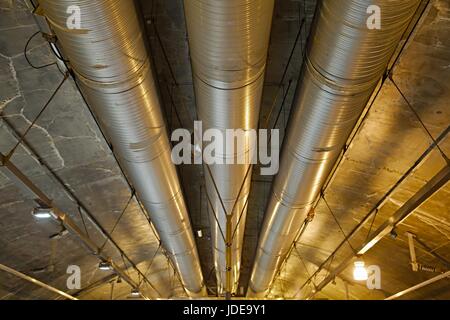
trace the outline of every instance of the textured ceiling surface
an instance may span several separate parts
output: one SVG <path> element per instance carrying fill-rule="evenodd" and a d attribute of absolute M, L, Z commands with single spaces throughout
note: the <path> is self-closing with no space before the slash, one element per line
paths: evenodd
<path fill-rule="evenodd" d="M 111 236 L 128 258 L 145 274 L 148 281 L 142 281 L 147 295 L 154 297 L 167 297 L 183 295 L 177 279 L 167 261 L 147 219 L 134 198 L 130 200 L 130 190 L 117 164 L 72 80 L 66 81 L 24 139 L 28 147 L 24 148 L 25 143 L 18 147 L 10 160 L 22 171 L 84 230 L 83 219 L 89 235 L 115 262 L 128 271 L 130 276 L 137 282 L 141 281 L 127 259 L 121 255 L 117 249 L 98 232 L 97 226 L 90 222 L 85 211 L 78 208 L 80 204 L 93 215 L 100 226 L 109 232 Z M 97 271 L 99 260 L 90 254 L 76 239 L 69 235 L 59 240 L 49 240 L 49 236 L 60 231 L 57 224 L 35 220 L 30 213 L 35 204 L 32 198 L 25 198 L 10 180 L 0 173 L 0 213 L 1 217 L 0 262 L 64 290 L 67 277 L 66 270 L 69 265 L 78 265 L 81 269 L 82 289 L 108 276 L 108 272 Z M 63 77 L 55 65 L 42 69 L 32 69 L 24 58 L 24 47 L 29 37 L 38 29 L 27 8 L 19 1 L 0 1 L 0 40 L 1 96 L 0 151 L 6 155 L 16 144 L 18 135 L 22 135 L 38 114 Z M 0 295 L 5 298 L 19 299 L 38 298 L 50 298 L 49 293 L 5 273 L 0 272 Z M 28 48 L 28 57 L 35 66 L 54 62 L 54 57 L 41 37 L 34 37 Z M 123 280 L 114 290 L 114 298 L 126 298 L 130 290 Z M 100 298 L 110 298 L 110 289 L 107 285 L 90 297 Z M 65 188 L 78 199 L 78 203 L 67 194 Z M 157 290 L 150 289 L 149 281 Z"/>
<path fill-rule="evenodd" d="M 375 230 L 441 169 L 446 164 L 436 147 L 379 209 L 375 217 L 350 239 L 315 276 L 311 277 L 344 238 L 417 160 L 432 143 L 419 118 L 436 140 L 450 125 L 450 67 L 450 5 L 447 0 L 433 0 L 428 7 L 392 69 L 392 77 L 383 83 L 327 188 L 315 211 L 315 217 L 297 243 L 273 285 L 269 297 L 306 298 L 325 277 L 366 240 L 368 232 Z M 134 197 L 115 159 L 72 80 L 67 80 L 13 154 L 11 161 L 21 170 L 86 232 L 135 281 L 142 284 L 143 291 L 150 297 L 184 297 L 184 292 L 158 241 L 150 223 Z M 60 289 L 85 299 L 129 298 L 130 288 L 124 281 L 118 283 L 113 273 L 98 270 L 98 258 L 90 254 L 72 234 L 59 239 L 49 239 L 61 229 L 56 223 L 35 220 L 30 213 L 35 205 L 33 199 L 21 192 L 0 170 L 0 264 L 4 264 Z M 347 268 L 314 297 L 321 299 L 381 299 L 437 275 L 430 272 L 415 272 L 411 270 L 406 232 L 413 232 L 430 250 L 417 249 L 418 262 L 443 269 L 449 266 L 437 259 L 436 254 L 450 262 L 450 185 L 435 194 L 396 229 L 397 238 L 386 237 L 363 256 L 367 265 L 378 265 L 381 270 L 381 290 L 371 290 L 352 280 L 351 268 Z M 39 113 L 63 77 L 55 64 L 38 70 L 29 66 L 24 56 L 25 43 L 38 28 L 23 1 L 0 0 L 0 152 L 7 155 Z M 179 127 L 192 128 L 196 113 L 182 0 L 150 1 L 141 0 L 141 6 L 169 130 Z M 276 126 L 283 132 L 289 118 L 289 109 L 302 63 L 302 58 L 316 4 L 315 0 L 276 0 L 260 120 L 273 126 L 279 110 L 280 116 Z M 194 230 L 203 230 L 203 237 L 196 238 L 204 275 L 210 294 L 216 293 L 206 198 L 201 166 L 179 166 L 179 172 Z M 271 182 L 269 177 L 260 176 L 256 167 L 253 178 L 245 236 L 240 284 L 242 295 L 246 289 Z M 0 270 L 0 299 L 54 299 L 55 295 Z M 42 37 L 37 36 L 29 43 L 28 56 L 35 66 L 52 63 L 55 59 Z M 450 281 L 446 278 L 404 298 L 450 299 Z M 82 290 L 66 290 L 67 268 L 70 264 L 81 266 Z M 439 147 L 450 156 L 450 138 L 443 137 Z M 99 232 L 99 226 L 109 233 L 116 246 Z M 131 262 L 145 274 L 145 280 L 138 275 Z M 394 84 L 398 86 L 411 105 L 407 104 Z"/>

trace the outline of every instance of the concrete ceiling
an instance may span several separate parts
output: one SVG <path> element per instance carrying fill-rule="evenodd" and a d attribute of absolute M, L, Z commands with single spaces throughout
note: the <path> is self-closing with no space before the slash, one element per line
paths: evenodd
<path fill-rule="evenodd" d="M 72 80 L 67 80 L 16 151 L 10 160 L 87 232 L 120 267 L 127 269 L 131 278 L 142 283 L 145 294 L 151 297 L 184 297 L 184 292 L 153 231 L 150 223 L 135 198 L 131 198 L 130 189 L 108 146 Z M 325 192 L 325 198 L 332 211 L 320 199 L 314 219 L 296 245 L 271 290 L 270 297 L 306 298 L 312 289 L 311 285 L 302 286 L 348 234 L 433 142 L 391 81 L 386 79 Z M 110 299 L 112 286 L 114 299 L 130 298 L 130 288 L 124 281 L 117 283 L 112 273 L 98 271 L 98 259 L 87 251 L 73 235 L 51 240 L 49 236 L 60 231 L 58 224 L 36 220 L 29 214 L 35 205 L 31 197 L 24 195 L 0 170 L 0 262 L 51 285 L 86 299 Z M 55 65 L 41 69 L 32 69 L 23 54 L 26 41 L 38 29 L 23 1 L 0 0 L 0 153 L 7 154 L 40 111 L 63 77 Z M 433 0 L 393 67 L 393 78 L 436 140 L 450 125 L 450 37 L 446 31 L 450 28 L 450 4 L 445 0 Z M 346 284 L 350 299 L 381 299 L 432 277 L 437 274 L 411 271 L 406 231 L 413 232 L 436 253 L 450 261 L 450 186 L 446 185 L 397 228 L 397 239 L 386 237 L 364 256 L 365 264 L 381 266 L 382 290 L 370 290 L 360 283 L 354 283 L 349 267 L 314 297 L 321 299 L 346 299 Z M 192 128 L 196 114 L 182 1 L 142 1 L 141 5 L 169 129 L 180 127 Z M 296 81 L 301 68 L 302 56 L 316 4 L 315 0 L 276 0 L 261 116 L 261 120 L 265 121 L 275 100 L 275 112 L 271 118 L 271 126 L 279 109 L 281 114 L 277 127 L 283 132 L 287 123 Z M 203 230 L 203 237 L 197 240 L 204 276 L 211 295 L 215 293 L 215 285 L 206 199 L 201 166 L 180 166 L 179 170 L 194 230 Z M 376 215 L 371 228 L 369 223 L 349 241 L 355 247 L 364 242 L 369 229 L 374 231 L 446 164 L 440 154 L 434 149 L 420 166 L 397 189 Z M 246 289 L 271 182 L 270 178 L 260 176 L 254 171 L 244 244 L 241 287 Z M 54 299 L 57 295 L 0 271 L 0 299 Z M 37 35 L 29 45 L 28 56 L 35 65 L 51 63 L 55 58 L 42 38 Z M 448 278 L 404 298 L 450 299 L 450 283 Z M 79 265 L 82 271 L 82 292 L 66 289 L 67 265 Z M 316 285 L 352 252 L 346 244 L 313 280 Z M 110 234 L 119 248 L 146 276 L 148 282 L 142 280 L 129 262 L 110 241 L 106 241 L 88 215 Z M 446 267 L 429 253 L 417 248 L 419 262 L 430 266 Z M 303 18 L 304 24 L 284 81 L 280 83 Z M 450 138 L 443 138 L 439 147 L 450 156 Z M 288 88 L 289 81 L 293 82 L 282 106 L 282 97 Z"/>

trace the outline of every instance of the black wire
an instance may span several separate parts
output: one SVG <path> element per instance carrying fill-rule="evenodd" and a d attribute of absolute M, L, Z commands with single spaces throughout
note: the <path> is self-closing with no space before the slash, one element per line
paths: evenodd
<path fill-rule="evenodd" d="M 179 87 L 178 86 L 178 83 L 175 76 L 172 66 L 169 61 L 168 57 L 167 52 L 162 42 L 159 32 L 157 28 L 156 22 L 156 18 L 153 18 L 152 25 L 153 25 L 155 34 L 163 54 L 164 60 L 165 60 L 169 70 L 171 76 L 174 82 L 175 86 Z"/>
<path fill-rule="evenodd" d="M 156 250 L 151 259 L 148 266 L 146 271 L 145 271 L 143 275 L 146 276 L 147 276 L 154 261 L 157 255 L 161 248 L 161 243 L 159 243 L 157 250 Z M 143 276 L 142 279 L 141 278 L 138 284 L 138 287 L 140 287 L 144 281 L 144 280 Z"/>
<path fill-rule="evenodd" d="M 59 65 L 55 62 L 40 66 L 35 66 L 30 60 L 27 54 L 28 49 L 27 51 L 29 45 L 32 40 L 40 31 L 38 31 L 32 35 L 28 40 L 25 46 L 24 51 L 24 56 L 27 62 L 32 68 L 36 69 L 40 69 L 48 67 L 54 65 L 56 65 L 59 71 L 63 74 L 65 73 L 60 69 Z M 50 47 L 51 51 L 56 58 L 64 63 L 68 63 L 70 61 L 64 59 L 51 44 L 52 43 L 48 42 Z"/>
<path fill-rule="evenodd" d="M 435 139 L 423 121 L 418 113 L 414 108 L 405 95 L 399 87 L 392 77 L 390 77 L 390 79 L 393 84 L 406 103 L 417 119 L 427 134 L 436 146 L 439 151 L 444 159 L 445 159 L 447 163 L 450 163 L 450 162 L 447 156 L 436 141 Z"/>
<path fill-rule="evenodd" d="M 120 255 L 122 261 L 124 265 L 124 271 L 127 276 L 131 279 L 132 279 L 128 270 L 128 266 L 126 262 L 123 254 Z M 137 287 L 138 291 L 139 289 L 139 287 Z M 140 274 L 138 271 L 138 275 Z M 135 289 L 136 289 L 136 288 L 132 288 Z"/>
<path fill-rule="evenodd" d="M 120 215 L 114 225 L 111 231 L 110 230 L 110 235 L 112 235 L 120 221 L 127 210 L 131 202 L 134 197 L 134 192 L 133 192 L 130 197 L 126 204 L 125 208 L 122 211 Z"/>
<path fill-rule="evenodd" d="M 28 57 L 27 52 L 28 47 L 33 38 L 41 32 L 39 30 L 32 35 L 30 37 L 26 43 L 23 53 L 25 58 L 27 62 L 32 68 L 36 69 L 40 69 L 48 67 L 54 65 L 56 65 L 56 62 L 51 63 L 40 66 L 36 66 L 32 63 Z M 52 50 L 53 52 L 53 49 Z"/>
<path fill-rule="evenodd" d="M 372 228 L 374 224 L 376 218 L 379 212 L 379 211 L 380 210 L 376 209 L 375 213 L 372 219 L 365 241 L 367 242 L 367 240 L 368 240 L 371 233 Z"/>
<path fill-rule="evenodd" d="M 227 243 L 225 235 L 218 220 L 217 216 L 211 201 L 209 197 L 208 192 L 206 192 L 206 196 L 209 204 L 213 213 L 213 215 L 219 228 L 219 230 L 224 242 Z"/>
<path fill-rule="evenodd" d="M 280 82 L 279 82 L 277 91 L 273 101 L 266 120 L 265 127 L 268 128 L 272 117 L 273 112 L 275 108 L 278 97 L 284 87 L 284 83 L 287 73 L 289 67 L 290 67 L 293 55 L 297 46 L 299 39 L 301 39 L 300 46 L 302 61 L 301 70 L 305 62 L 305 56 L 306 58 L 304 47 L 305 44 L 301 38 L 302 32 L 305 28 L 306 22 L 306 12 L 305 17 L 301 20 L 299 15 L 300 25 L 292 48 Z M 285 93 L 284 91 L 283 99 L 279 110 L 275 119 L 275 123 L 270 128 L 275 129 L 278 123 L 280 116 L 284 109 L 284 105 L 287 99 L 292 83 L 292 79 L 289 79 L 287 88 Z M 272 138 L 271 130 L 269 133 L 269 144 Z M 288 255 L 283 259 L 282 266 L 286 262 Z M 273 281 L 269 291 L 272 290 L 275 281 Z"/>
<path fill-rule="evenodd" d="M 171 107 L 171 111 L 174 110 L 176 118 L 181 128 L 183 128 L 184 127 L 177 109 L 175 105 L 173 94 L 169 88 L 169 86 L 167 82 L 165 80 L 165 86 L 169 96 Z M 172 124 L 173 126 L 172 119 L 172 114 L 169 120 L 170 120 L 171 123 L 169 125 L 170 130 L 172 130 L 173 129 Z"/>
<path fill-rule="evenodd" d="M 357 252 L 351 244 L 346 234 L 340 224 L 335 215 L 331 209 L 326 199 L 325 198 L 324 194 L 322 194 L 321 197 L 323 200 L 329 211 L 332 215 L 335 221 L 346 240 L 348 244 L 351 248 L 353 252 Z"/>
<path fill-rule="evenodd" d="M 210 270 L 207 277 L 206 276 L 206 281 L 209 281 L 210 280 L 214 270 L 215 270 L 215 266 L 213 266 Z"/>
<path fill-rule="evenodd" d="M 328 263 L 327 277 L 331 275 L 332 274 L 331 267 L 335 258 L 336 258 L 336 255 L 333 255 L 330 260 L 329 265 Z M 318 273 L 316 276 L 317 278 Z M 315 284 L 314 286 L 316 287 Z"/>
<path fill-rule="evenodd" d="M 116 228 L 118 224 L 122 218 L 124 214 L 127 210 L 131 202 L 135 195 L 134 192 L 132 192 L 127 202 L 120 215 L 116 221 L 112 229 L 109 233 L 109 234 L 111 237 Z M 102 246 L 100 247 L 99 252 L 102 252 L 109 239 L 107 237 L 104 242 Z"/>
<path fill-rule="evenodd" d="M 173 84 L 177 89 L 179 94 L 181 90 L 180 86 L 177 80 L 172 66 L 169 59 L 166 48 L 165 48 L 163 43 L 159 32 L 157 26 L 157 17 L 156 13 L 157 7 L 157 2 L 153 0 L 152 5 L 152 10 L 151 19 L 154 32 L 155 35 L 163 56 L 165 62 L 169 70 L 170 76 L 172 78 Z M 193 121 L 191 114 L 189 110 L 185 105 L 181 99 L 180 103 L 189 118 Z M 173 100 L 173 95 L 168 88 L 170 99 Z M 183 126 L 180 119 L 178 119 L 181 126 Z M 179 118 L 178 112 L 176 115 Z M 173 107 L 175 106 L 172 101 Z M 175 113 L 177 110 L 175 107 Z"/>
<path fill-rule="evenodd" d="M 283 113 L 285 103 L 289 94 L 292 83 L 292 78 L 288 83 L 287 89 L 283 97 L 283 99 L 280 108 L 278 112 L 274 123 L 272 127 L 272 130 L 275 129 L 278 124 L 282 111 Z M 269 135 L 269 137 L 268 142 L 270 143 L 271 142 L 272 134 L 270 130 Z"/>
<path fill-rule="evenodd" d="M 233 242 L 236 235 L 237 231 L 242 219 L 244 213 L 248 205 L 249 200 L 250 196 L 247 196 L 246 200 L 243 207 L 242 207 L 240 215 L 236 225 L 232 234 L 231 241 L 232 242 Z"/>
<path fill-rule="evenodd" d="M 280 83 L 281 84 L 283 84 L 289 68 L 288 68 L 290 64 L 292 59 L 299 40 L 305 25 L 305 19 L 304 17 L 301 21 L 301 23 L 298 31 L 292 48 L 288 59 L 287 62 L 287 66 L 284 70 Z"/>
<path fill-rule="evenodd" d="M 306 273 L 309 279 L 311 276 L 311 275 L 305 263 L 303 258 L 301 256 L 300 252 L 299 252 L 296 244 L 294 244 L 294 249 L 297 254 L 298 255 L 296 255 L 303 265 L 305 269 Z M 315 287 L 314 281 L 313 284 Z"/>
<path fill-rule="evenodd" d="M 213 185 L 216 192 L 220 201 L 221 206 L 223 211 L 226 217 L 228 214 L 222 198 L 215 180 L 213 176 L 210 168 L 208 164 L 206 164 L 207 172 L 208 172 L 212 182 L 213 182 Z"/>
<path fill-rule="evenodd" d="M 298 41 L 303 30 L 305 25 L 305 19 L 302 19 L 300 26 L 298 31 L 292 48 L 284 70 L 283 73 L 282 77 L 279 83 L 278 88 L 270 109 L 268 113 L 265 125 L 266 129 L 269 126 L 273 111 L 274 111 L 276 104 L 279 95 L 282 90 L 288 70 L 291 64 L 292 58 L 293 56 L 298 43 Z M 282 104 L 279 112 L 277 117 L 278 119 L 283 109 L 283 104 Z M 273 127 L 275 127 L 277 122 L 279 122 L 277 118 L 276 122 Z M 303 52 L 303 46 L 301 42 L 301 49 Z M 290 85 L 292 83 L 289 83 L 289 86 L 287 91 L 289 91 Z M 291 80 L 288 81 L 291 82 Z M 286 93 L 285 96 L 286 98 Z M 284 104 L 284 99 L 283 102 Z"/>
<path fill-rule="evenodd" d="M 90 237 L 85 221 L 82 211 L 81 207 L 82 206 L 78 205 L 78 211 L 82 221 L 86 234 L 88 237 L 89 239 Z"/>
<path fill-rule="evenodd" d="M 137 196 L 136 199 L 136 200 L 139 206 L 141 212 L 144 216 L 146 219 L 155 238 L 161 243 L 161 240 L 159 236 L 155 230 L 155 229 L 151 220 L 141 202 Z"/>
<path fill-rule="evenodd" d="M 63 79 L 52 94 L 38 114 L 25 131 L 23 135 L 21 136 L 19 141 L 16 144 L 10 151 L 8 154 L 8 158 L 10 158 L 16 150 L 18 147 L 23 141 L 25 137 L 37 121 L 47 108 L 62 86 L 68 78 L 68 74 L 65 74 Z"/>

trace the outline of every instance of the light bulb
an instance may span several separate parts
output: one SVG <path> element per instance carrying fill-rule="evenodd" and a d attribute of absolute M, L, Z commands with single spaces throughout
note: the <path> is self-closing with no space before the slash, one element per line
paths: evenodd
<path fill-rule="evenodd" d="M 100 262 L 99 265 L 99 269 L 105 271 L 113 270 L 112 269 L 112 267 L 110 263 L 108 262 Z"/>
<path fill-rule="evenodd" d="M 33 209 L 32 214 L 35 218 L 42 219 L 47 219 L 52 218 L 53 214 L 52 208 L 51 208 L 38 207 Z"/>
<path fill-rule="evenodd" d="M 140 297 L 141 294 L 140 294 L 139 290 L 135 289 L 133 289 L 130 294 L 132 297 Z"/>
<path fill-rule="evenodd" d="M 359 281 L 364 281 L 368 279 L 368 274 L 363 261 L 355 261 L 354 263 L 354 267 L 353 274 L 354 280 Z"/>

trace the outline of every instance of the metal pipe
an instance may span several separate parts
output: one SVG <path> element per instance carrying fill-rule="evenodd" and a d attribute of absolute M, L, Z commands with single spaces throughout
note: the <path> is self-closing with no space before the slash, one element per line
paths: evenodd
<path fill-rule="evenodd" d="M 419 0 L 410 1 L 366 0 L 345 0 L 339 1 L 321 0 L 317 11 L 305 63 L 298 86 L 287 133 L 282 152 L 279 172 L 274 182 L 259 242 L 248 291 L 249 296 L 265 296 L 281 264 L 289 250 L 307 214 L 315 202 L 345 143 L 357 122 L 372 93 L 383 74 L 402 36 L 418 6 Z M 381 29 L 369 29 L 367 23 L 369 16 L 367 12 L 370 5 L 377 5 L 381 10 Z"/>
<path fill-rule="evenodd" d="M 0 264 L 0 270 L 2 270 L 34 284 L 48 290 L 57 294 L 65 298 L 72 300 L 78 300 L 78 299 L 62 291 L 42 282 L 34 278 L 20 272 L 2 264 Z"/>
<path fill-rule="evenodd" d="M 434 277 L 430 279 L 411 287 L 395 294 L 385 299 L 386 300 L 393 300 L 403 296 L 407 294 L 422 288 L 429 285 L 446 278 L 450 278 L 450 271 L 447 271 L 447 272 L 440 275 Z"/>
<path fill-rule="evenodd" d="M 415 250 L 414 241 L 415 235 L 409 232 L 407 232 L 408 241 L 410 256 L 410 261 L 412 268 L 413 271 L 417 272 L 419 268 L 419 266 L 417 262 Z"/>
<path fill-rule="evenodd" d="M 175 167 L 171 161 L 170 146 L 158 96 L 150 58 L 145 45 L 145 36 L 140 23 L 135 2 L 131 0 L 96 0 L 92 1 L 70 0 L 41 0 L 41 4 L 48 20 L 55 32 L 81 89 L 113 147 L 119 161 L 134 187 L 140 200 L 149 214 L 161 239 L 163 245 L 180 275 L 184 287 L 190 296 L 201 296 L 206 294 L 197 250 L 188 214 Z M 80 9 L 80 28 L 76 29 L 71 28 L 66 24 L 70 14 L 66 12 L 71 5 Z"/>
<path fill-rule="evenodd" d="M 333 180 L 344 158 L 346 153 L 351 147 L 354 137 L 358 134 L 360 129 L 364 123 L 369 111 L 376 100 L 385 82 L 398 61 L 405 48 L 406 48 L 417 31 L 418 27 L 422 24 L 425 19 L 430 8 L 431 1 L 421 2 L 418 10 L 419 14 L 417 19 L 413 19 L 405 33 L 408 34 L 400 49 L 396 51 L 395 55 L 392 57 L 385 75 L 381 80 L 367 105 L 345 145 L 326 181 L 321 192 L 324 193 Z M 319 267 L 316 271 L 300 288 L 300 290 L 314 278 L 317 273 L 321 271 L 323 266 L 326 265 L 335 254 L 353 235 L 361 229 L 376 210 L 384 204 L 389 198 L 391 194 L 404 180 L 414 170 L 421 164 L 428 155 L 447 135 L 450 130 L 448 126 L 430 146 L 408 170 L 402 177 L 383 197 L 375 206 L 338 246 L 333 252 Z M 289 257 L 289 253 L 284 259 L 283 264 Z M 296 237 L 295 241 L 299 241 L 300 237 Z M 319 199 L 318 198 L 313 208 L 316 206 Z M 438 259 L 442 261 L 440 256 Z M 444 264 L 446 263 L 444 258 Z"/>
<path fill-rule="evenodd" d="M 201 0 L 185 0 L 184 5 L 189 41 L 192 68 L 198 115 L 204 130 L 213 128 L 225 133 L 225 129 L 242 129 L 245 133 L 258 128 L 259 115 L 274 4 L 274 0 L 231 0 L 223 1 Z M 243 164 L 215 164 L 205 167 L 206 192 L 211 200 L 211 212 L 217 215 L 211 217 L 212 242 L 219 294 L 231 294 L 236 293 L 238 286 L 242 247 L 247 210 L 246 201 L 249 195 L 252 175 L 247 173 L 251 167 L 251 162 Z M 222 152 L 216 155 L 216 159 L 225 163 L 229 160 L 235 162 L 242 154 L 247 158 L 251 151 L 250 137 L 244 143 L 242 149 Z M 233 243 L 227 245 L 227 240 L 220 234 L 227 229 L 227 219 L 232 230 L 236 230 Z M 231 250 L 230 255 L 226 254 L 227 249 Z M 230 278 L 231 284 L 227 280 L 227 273 Z"/>

